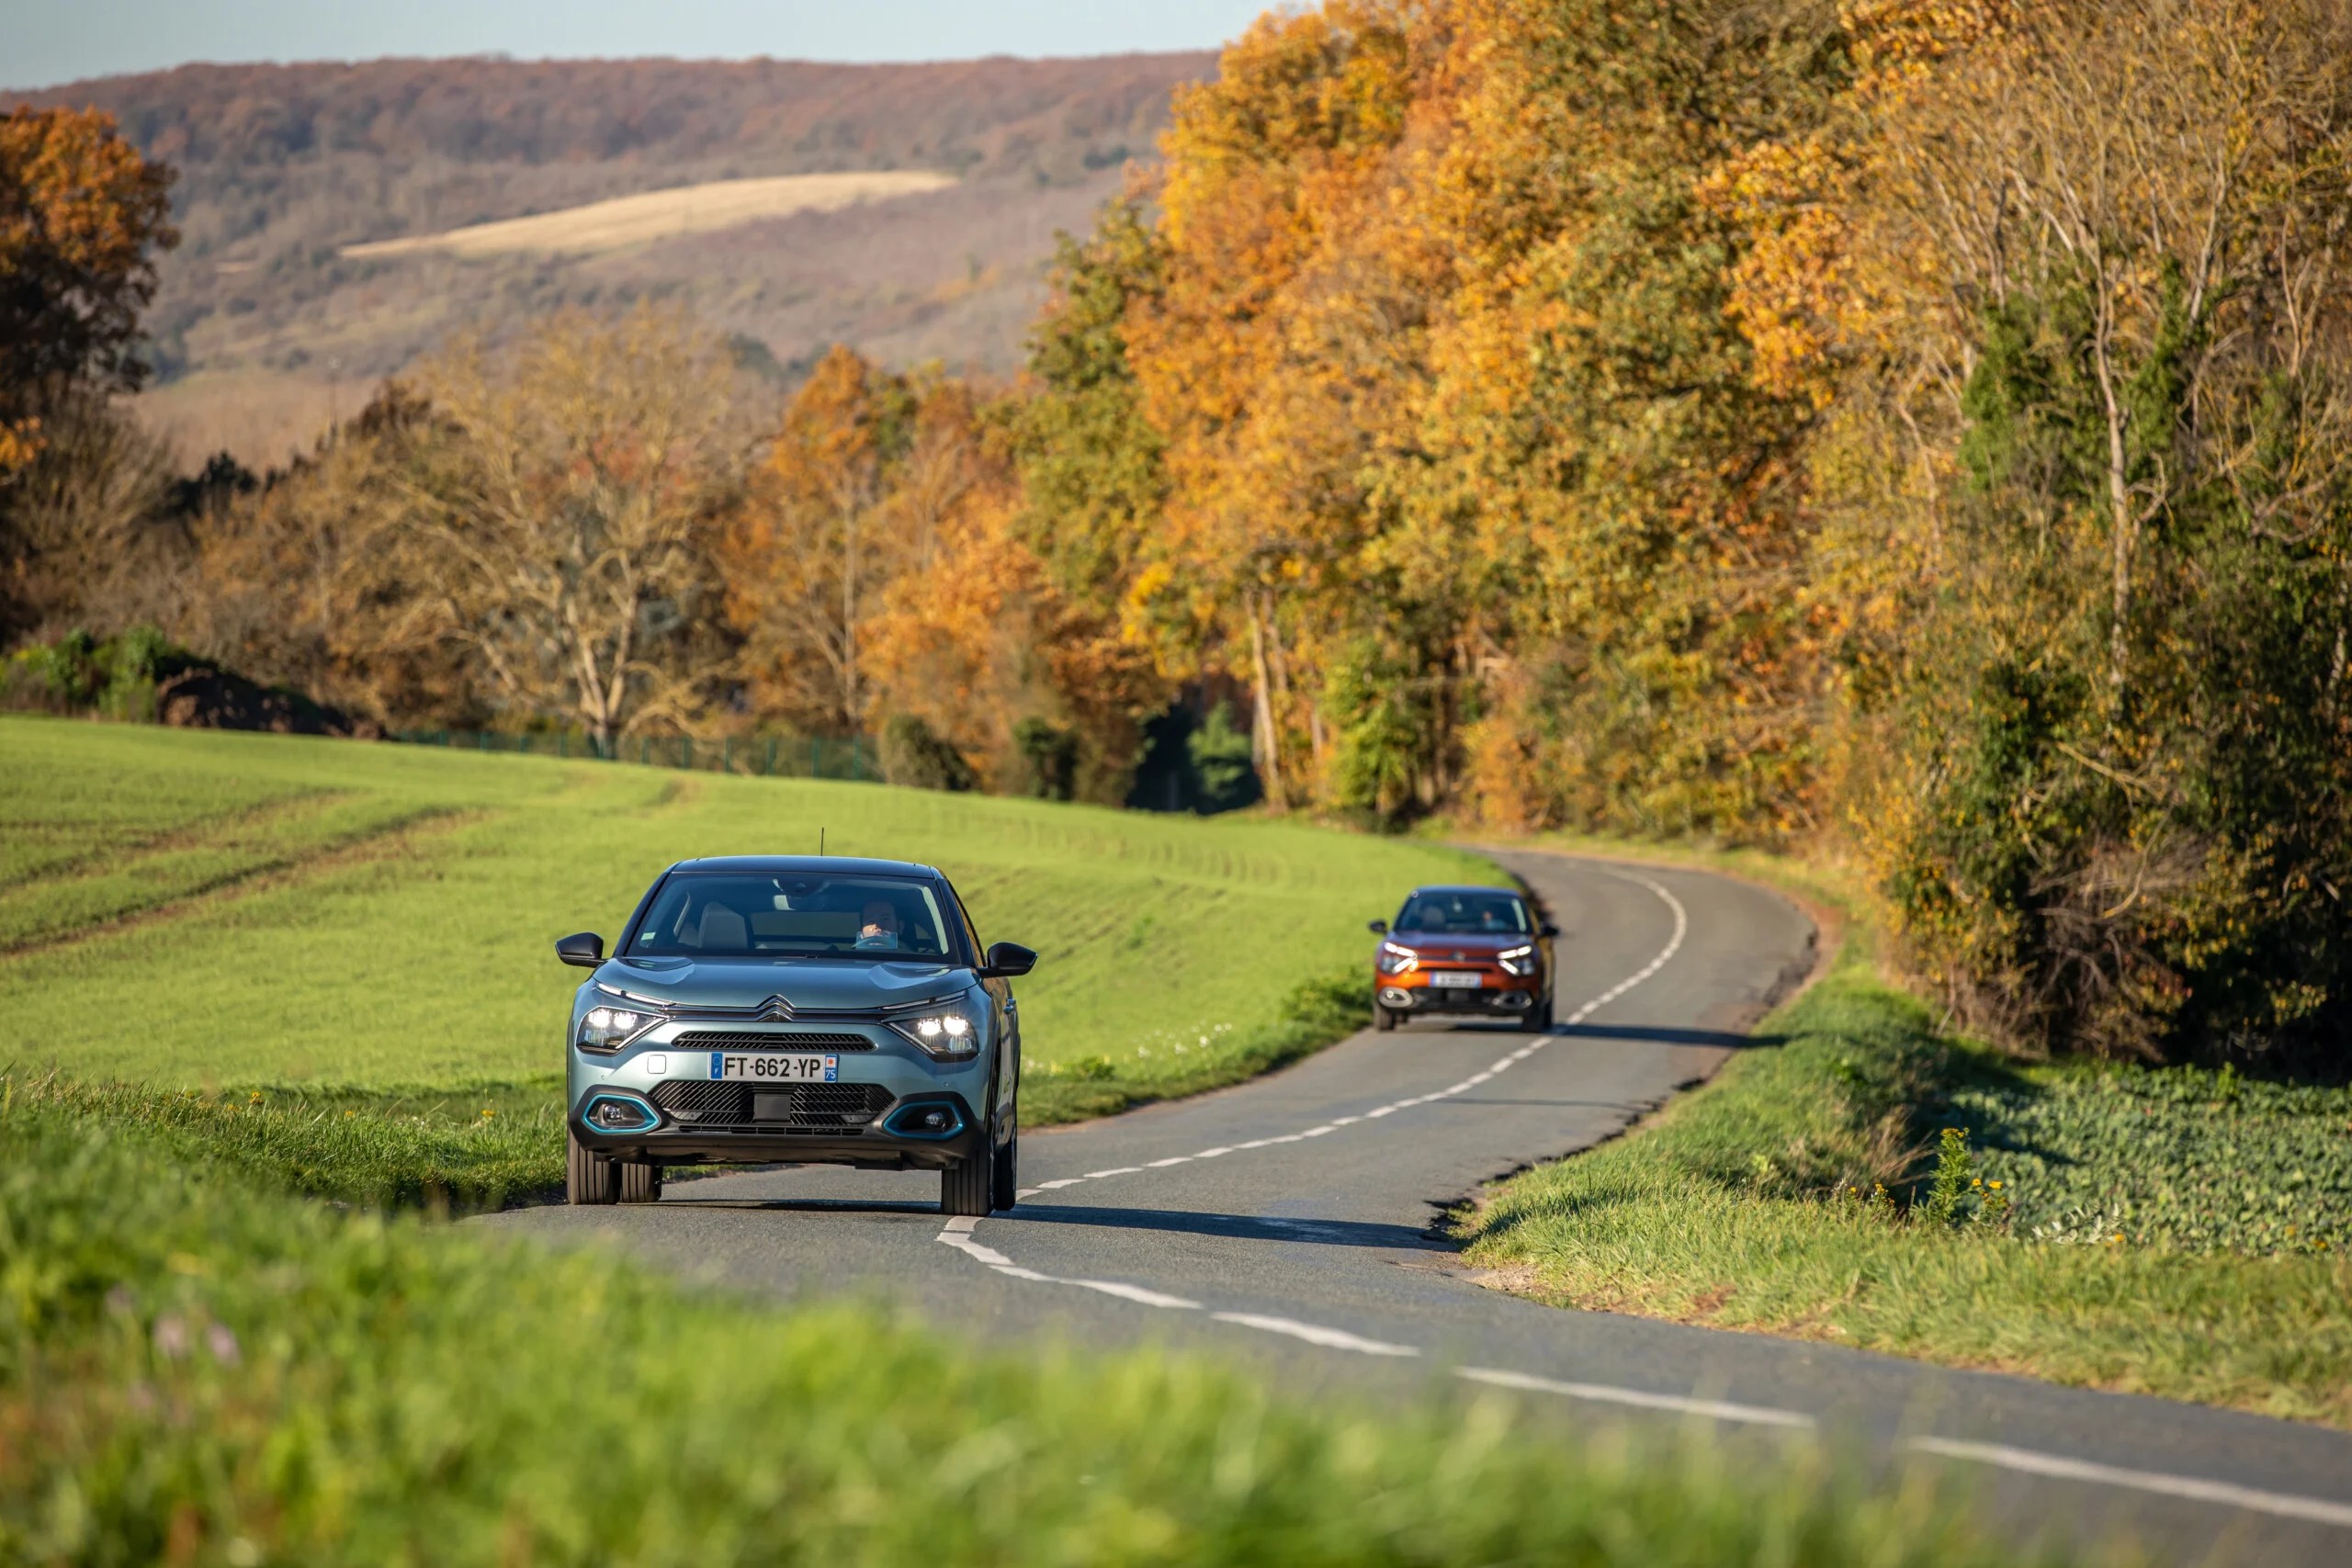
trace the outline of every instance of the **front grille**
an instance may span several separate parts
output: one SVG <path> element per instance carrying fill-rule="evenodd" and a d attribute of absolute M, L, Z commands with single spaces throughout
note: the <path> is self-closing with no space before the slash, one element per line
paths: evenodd
<path fill-rule="evenodd" d="M 859 1132 L 890 1103 L 892 1097 L 882 1086 L 868 1084 L 820 1084 L 772 1085 L 672 1078 L 651 1090 L 653 1102 L 686 1126 L 807 1132 Z M 785 1117 L 754 1121 L 754 1095 L 770 1109 L 785 1107 Z"/>
<path fill-rule="evenodd" d="M 872 1039 L 862 1034 L 841 1032 L 770 1032 L 704 1030 L 691 1030 L 681 1032 L 671 1043 L 677 1048 L 750 1050 L 753 1049 L 872 1051 L 875 1047 Z"/>

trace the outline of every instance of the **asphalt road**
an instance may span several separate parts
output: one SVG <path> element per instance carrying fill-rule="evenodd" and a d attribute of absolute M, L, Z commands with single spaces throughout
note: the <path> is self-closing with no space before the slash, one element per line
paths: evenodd
<path fill-rule="evenodd" d="M 2129 1537 L 2179 1562 L 2352 1563 L 2352 1435 L 2157 1400 L 2088 1393 L 1996 1374 L 1954 1372 L 1830 1346 L 1546 1307 L 1479 1284 L 1431 1227 L 1440 1212 L 1496 1175 L 1604 1140 L 1744 1047 L 1749 1025 L 1812 965 L 1814 928 L 1770 892 L 1708 874 L 1517 852 L 1498 856 L 1532 886 L 1566 931 L 1557 945 L 1559 1028 L 1540 1037 L 1482 1022 L 1364 1032 L 1292 1068 L 1238 1089 L 1069 1129 L 1023 1135 L 1018 1209 L 978 1222 L 938 1217 L 936 1176 L 800 1168 L 672 1183 L 661 1204 L 639 1209 L 529 1209 L 479 1223 L 553 1236 L 607 1234 L 694 1276 L 767 1294 L 864 1292 L 981 1342 L 1160 1343 L 1213 1348 L 1314 1397 L 1383 1389 L 1451 1400 L 1501 1387 L 1529 1406 L 1535 1432 L 1618 1422 L 1708 1424 L 1736 1444 L 1825 1442 L 1888 1468 L 1927 1465 L 1966 1477 L 1987 1517 L 2021 1536 Z"/>

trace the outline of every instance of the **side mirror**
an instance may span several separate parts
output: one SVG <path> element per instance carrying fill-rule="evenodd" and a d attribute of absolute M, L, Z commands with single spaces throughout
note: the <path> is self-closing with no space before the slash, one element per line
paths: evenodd
<path fill-rule="evenodd" d="M 1562 934 L 1560 928 L 1556 925 L 1546 921 L 1539 927 L 1539 936 L 1547 939 L 1556 938 Z"/>
<path fill-rule="evenodd" d="M 1033 970 L 1037 961 L 1037 953 L 1033 950 L 1014 943 L 1000 942 L 989 946 L 985 955 L 985 963 L 978 972 L 980 978 L 1011 978 L 1024 976 Z"/>
<path fill-rule="evenodd" d="M 1374 919 L 1368 922 L 1368 930 L 1374 933 L 1385 935 L 1388 933 L 1390 928 L 1387 921 L 1384 919 Z"/>
<path fill-rule="evenodd" d="M 594 932 L 580 932 L 560 939 L 555 945 L 559 959 L 567 965 L 592 969 L 597 967 L 604 960 L 604 944 L 600 935 Z"/>

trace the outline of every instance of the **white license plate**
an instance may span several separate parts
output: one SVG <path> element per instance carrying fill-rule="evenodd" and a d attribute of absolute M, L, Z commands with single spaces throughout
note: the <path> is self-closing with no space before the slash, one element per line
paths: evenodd
<path fill-rule="evenodd" d="M 1463 972 L 1431 971 L 1428 977 L 1430 986 L 1438 988 L 1480 988 L 1483 985 L 1483 975 L 1479 972 Z"/>
<path fill-rule="evenodd" d="M 806 1054 L 714 1052 L 710 1054 L 710 1077 L 717 1080 L 785 1083 L 806 1082 L 833 1082 L 837 1080 L 838 1056 Z"/>

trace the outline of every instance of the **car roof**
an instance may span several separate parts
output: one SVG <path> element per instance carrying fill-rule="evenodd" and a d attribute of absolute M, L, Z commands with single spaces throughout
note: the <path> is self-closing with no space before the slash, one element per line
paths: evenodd
<path fill-rule="evenodd" d="M 1524 894 L 1518 888 L 1495 885 L 1426 885 L 1415 887 L 1408 897 L 1464 893 L 1502 894 L 1524 899 Z"/>
<path fill-rule="evenodd" d="M 933 866 L 906 861 L 842 856 L 770 856 L 704 857 L 679 862 L 669 869 L 673 874 L 685 872 L 727 874 L 761 875 L 824 874 L 940 879 L 942 874 Z"/>

